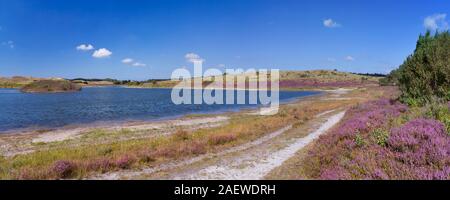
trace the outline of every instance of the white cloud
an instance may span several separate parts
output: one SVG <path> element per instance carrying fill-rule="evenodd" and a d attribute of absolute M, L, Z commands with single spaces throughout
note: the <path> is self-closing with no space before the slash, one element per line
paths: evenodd
<path fill-rule="evenodd" d="M 131 58 L 126 58 L 122 60 L 122 63 L 127 64 L 131 64 L 134 60 Z"/>
<path fill-rule="evenodd" d="M 347 56 L 346 55 L 345 60 L 350 61 L 354 61 L 355 59 L 355 58 L 351 56 Z"/>
<path fill-rule="evenodd" d="M 102 49 L 99 49 L 95 51 L 94 52 L 92 55 L 94 58 L 106 58 L 111 56 L 112 54 L 112 52 L 105 48 L 100 48 Z"/>
<path fill-rule="evenodd" d="M 89 44 L 82 44 L 78 46 L 77 45 L 76 49 L 82 51 L 87 51 L 92 50 L 94 49 L 93 45 Z"/>
<path fill-rule="evenodd" d="M 132 64 L 132 66 L 139 67 L 143 67 L 148 66 L 146 64 L 138 62 L 136 62 Z"/>
<path fill-rule="evenodd" d="M 147 66 L 146 64 L 139 62 L 134 62 L 134 59 L 130 58 L 126 58 L 122 60 L 122 63 L 133 66 L 138 67 L 143 67 Z"/>
<path fill-rule="evenodd" d="M 10 41 L 12 40 L 0 43 L 3 45 L 1 46 L 7 46 L 12 49 L 16 46 L 15 45 L 14 41 Z"/>
<path fill-rule="evenodd" d="M 446 20 L 446 14 L 436 14 L 429 16 L 424 19 L 424 26 L 427 30 L 431 30 L 434 31 L 439 29 L 446 30 L 449 28 L 449 25 L 447 21 Z"/>
<path fill-rule="evenodd" d="M 323 25 L 328 28 L 334 28 L 341 27 L 341 25 L 336 22 L 332 19 L 330 18 L 331 19 L 327 19 L 323 20 Z"/>
<path fill-rule="evenodd" d="M 198 55 L 194 53 L 188 53 L 185 55 L 185 59 L 189 62 L 202 62 L 205 60 L 203 59 Z"/>

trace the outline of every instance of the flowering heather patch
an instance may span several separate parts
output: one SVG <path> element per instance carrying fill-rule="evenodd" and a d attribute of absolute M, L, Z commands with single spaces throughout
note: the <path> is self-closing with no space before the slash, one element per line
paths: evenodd
<path fill-rule="evenodd" d="M 311 178 L 326 179 L 450 179 L 450 139 L 444 126 L 441 122 L 431 119 L 418 119 L 412 120 L 397 128 L 390 128 L 389 118 L 397 117 L 407 111 L 407 107 L 394 101 L 384 99 L 370 102 L 352 108 L 348 113 L 345 121 L 330 133 L 320 138 L 316 146 L 309 153 L 304 165 Z"/>
<path fill-rule="evenodd" d="M 66 178 L 72 175 L 72 174 L 76 169 L 77 168 L 76 164 L 70 161 L 69 161 L 59 160 L 61 161 L 57 161 L 53 164 L 52 171 L 53 172 L 60 178 Z"/>

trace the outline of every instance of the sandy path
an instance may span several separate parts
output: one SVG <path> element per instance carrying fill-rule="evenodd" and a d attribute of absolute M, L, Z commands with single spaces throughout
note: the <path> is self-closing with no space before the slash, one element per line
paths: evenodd
<path fill-rule="evenodd" d="M 280 165 L 291 157 L 295 155 L 295 153 L 317 138 L 340 121 L 345 114 L 345 112 L 341 112 L 328 118 L 326 122 L 322 124 L 319 128 L 305 137 L 291 140 L 288 145 L 276 151 L 272 151 L 270 147 L 259 148 L 254 151 L 246 152 L 233 158 L 221 160 L 219 163 L 194 171 L 190 171 L 187 173 L 183 173 L 170 177 L 173 179 L 189 179 L 212 180 L 256 180 L 261 179 L 272 170 Z"/>

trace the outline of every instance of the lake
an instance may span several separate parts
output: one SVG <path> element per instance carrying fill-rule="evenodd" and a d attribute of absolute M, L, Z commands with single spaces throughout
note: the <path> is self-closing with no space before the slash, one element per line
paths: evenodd
<path fill-rule="evenodd" d="M 82 92 L 68 93 L 36 94 L 22 93 L 15 89 L 0 89 L 0 132 L 4 132 L 17 129 L 32 128 L 40 129 L 60 127 L 73 124 L 84 124 L 100 122 L 110 122 L 144 120 L 155 120 L 178 117 L 189 114 L 218 113 L 258 107 L 258 105 L 249 105 L 248 103 L 244 105 L 209 105 L 205 104 L 195 105 L 176 105 L 171 102 L 171 89 L 140 89 L 117 87 L 92 87 L 90 88 L 83 88 Z M 307 96 L 319 94 L 321 92 L 303 91 L 280 91 L 280 102 L 283 103 Z"/>

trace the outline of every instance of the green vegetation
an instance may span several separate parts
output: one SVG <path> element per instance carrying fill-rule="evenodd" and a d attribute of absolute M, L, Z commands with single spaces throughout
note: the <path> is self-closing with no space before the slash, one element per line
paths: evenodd
<path fill-rule="evenodd" d="M 69 92 L 80 91 L 81 87 L 80 86 L 69 81 L 63 80 L 39 80 L 26 85 L 21 88 L 22 93 L 23 92 L 32 93 L 45 93 L 64 92 Z"/>
<path fill-rule="evenodd" d="M 402 93 L 401 100 L 407 104 L 415 106 L 424 105 L 435 97 L 450 101 L 450 33 L 448 32 L 437 33 L 433 36 L 429 31 L 426 34 L 419 37 L 414 53 L 408 57 L 404 63 L 400 66 L 398 70 L 393 71 L 390 76 L 392 80 L 390 81 L 397 81 Z"/>
<path fill-rule="evenodd" d="M 398 74 L 399 70 L 397 69 L 398 70 L 394 70 L 389 74 L 386 77 L 379 79 L 379 82 L 380 86 L 394 86 L 398 85 Z"/>
<path fill-rule="evenodd" d="M 24 85 L 12 82 L 8 82 L 4 81 L 6 82 L 0 82 L 0 88 L 18 88 L 23 86 Z"/>

